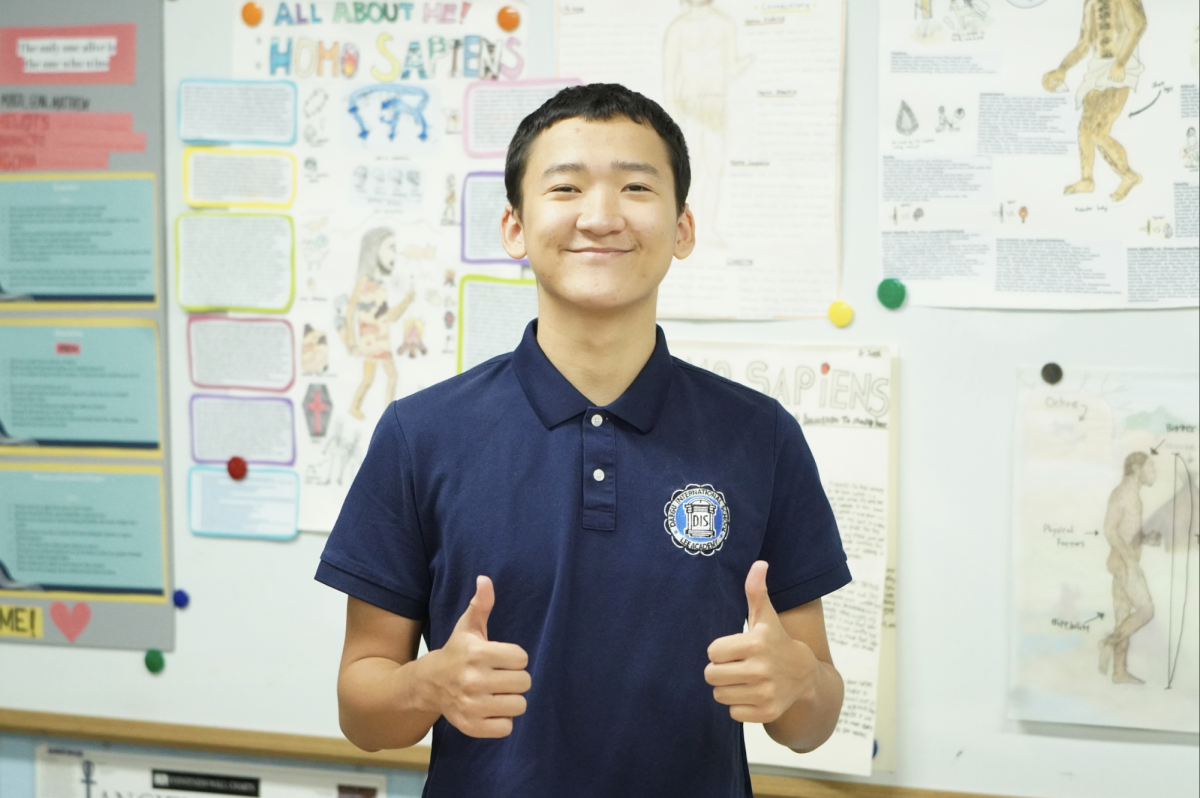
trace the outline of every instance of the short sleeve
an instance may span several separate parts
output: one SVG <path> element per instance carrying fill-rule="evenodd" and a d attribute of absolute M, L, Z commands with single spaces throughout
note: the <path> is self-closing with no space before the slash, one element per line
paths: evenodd
<path fill-rule="evenodd" d="M 767 577 L 768 593 L 776 610 L 781 612 L 815 600 L 848 584 L 851 578 L 836 521 L 821 482 L 814 458 L 796 419 L 776 402 L 777 410 L 773 491 L 767 525 L 760 556 L 769 566 Z"/>
<path fill-rule="evenodd" d="M 393 402 L 385 412 L 377 425 L 367 453 L 349 491 L 322 555 L 316 575 L 317 580 L 349 595 L 399 615 L 416 620 L 427 618 L 430 587 L 429 567 L 421 532 L 411 458 Z"/>

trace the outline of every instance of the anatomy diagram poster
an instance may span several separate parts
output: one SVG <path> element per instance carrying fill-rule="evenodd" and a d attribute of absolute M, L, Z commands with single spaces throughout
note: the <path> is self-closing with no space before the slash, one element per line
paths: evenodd
<path fill-rule="evenodd" d="M 1092 371 L 1069 375 L 1051 387 L 1033 370 L 1019 374 L 1014 514 L 1015 560 L 1010 716 L 1028 720 L 1197 732 L 1200 709 L 1200 644 L 1197 621 L 1200 608 L 1200 539 L 1197 526 L 1200 435 L 1196 400 L 1200 387 L 1196 375 L 1159 375 Z"/>
<path fill-rule="evenodd" d="M 881 5 L 879 118 L 879 215 L 883 275 L 904 281 L 915 304 L 954 307 L 1097 309 L 1196 307 L 1199 298 L 1200 226 L 1198 138 L 1199 9 L 1192 3 L 1133 0 L 917 0 Z"/>
<path fill-rule="evenodd" d="M 670 318 L 791 318 L 823 315 L 839 294 L 838 149 L 845 8 L 840 0 L 793 3 L 754 3 L 744 0 L 705 2 L 643 2 L 639 0 L 576 0 L 558 5 L 558 74 L 565 79 L 621 83 L 660 103 L 681 128 L 688 145 L 692 177 L 688 201 L 696 222 L 696 248 L 690 256 L 674 263 L 659 292 L 658 315 Z"/>
<path fill-rule="evenodd" d="M 190 391 L 187 427 L 190 431 L 189 518 L 193 532 L 283 539 L 300 530 L 329 532 L 369 444 L 376 421 L 390 402 L 455 374 L 459 279 L 467 272 L 515 278 L 521 269 L 500 247 L 499 223 L 504 207 L 503 158 L 518 121 L 565 85 L 563 81 L 536 78 L 528 66 L 531 7 L 486 1 L 467 3 L 261 3 L 230 8 L 233 33 L 232 80 L 185 79 L 178 86 L 178 135 L 186 144 L 182 167 L 189 211 L 173 220 L 176 300 L 190 315 L 179 335 L 187 335 Z M 231 482 L 223 472 L 235 455 L 249 465 L 247 478 Z"/>

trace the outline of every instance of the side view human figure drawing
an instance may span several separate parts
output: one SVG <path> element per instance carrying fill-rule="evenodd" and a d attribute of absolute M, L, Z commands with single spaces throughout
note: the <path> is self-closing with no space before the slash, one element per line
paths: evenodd
<path fill-rule="evenodd" d="M 1066 92 L 1066 73 L 1086 55 L 1092 53 L 1086 72 L 1076 93 L 1077 107 L 1082 109 L 1079 131 L 1081 179 L 1065 187 L 1064 194 L 1091 193 L 1095 188 L 1093 169 L 1097 150 L 1120 178 L 1120 184 L 1110 196 L 1113 201 L 1121 201 L 1142 178 L 1130 166 L 1125 148 L 1111 136 L 1113 124 L 1120 116 L 1131 90 L 1135 90 L 1144 68 L 1138 57 L 1137 48 L 1148 23 L 1140 0 L 1085 0 L 1079 40 L 1076 45 L 1063 59 L 1059 67 L 1043 75 L 1042 85 L 1049 92 Z"/>
<path fill-rule="evenodd" d="M 390 334 L 391 325 L 399 319 L 415 298 L 415 292 L 411 289 L 399 304 L 389 306 L 386 283 L 394 269 L 397 255 L 395 237 L 391 229 L 380 227 L 367 232 L 361 241 L 359 264 L 355 285 L 345 309 L 345 322 L 341 329 L 344 342 L 351 354 L 363 358 L 363 376 L 348 412 L 356 419 L 364 419 L 361 407 L 363 399 L 373 383 L 377 368 L 381 366 L 386 376 L 385 402 L 390 402 L 396 397 L 397 373 L 392 353 Z"/>
<path fill-rule="evenodd" d="M 1162 534 L 1157 531 L 1147 534 L 1143 531 L 1143 505 L 1140 489 L 1155 484 L 1157 474 L 1153 460 L 1143 452 L 1134 452 L 1125 457 L 1123 477 L 1109 499 L 1102 533 L 1111 548 L 1106 567 L 1113 577 L 1112 590 L 1115 630 L 1099 643 L 1099 671 L 1107 676 L 1111 665 L 1113 682 L 1117 684 L 1143 684 L 1143 680 L 1129 673 L 1127 666 L 1127 658 L 1131 637 L 1150 622 L 1154 615 L 1154 605 L 1140 561 L 1143 545 L 1158 546 L 1162 541 Z"/>

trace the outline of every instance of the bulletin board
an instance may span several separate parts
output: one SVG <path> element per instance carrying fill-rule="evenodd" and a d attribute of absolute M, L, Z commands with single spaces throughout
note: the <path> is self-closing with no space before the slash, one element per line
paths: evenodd
<path fill-rule="evenodd" d="M 894 345 L 899 351 L 899 538 L 896 599 L 897 661 L 895 772 L 852 781 L 885 787 L 1015 796 L 1184 796 L 1196 794 L 1200 760 L 1196 735 L 1007 720 L 1009 629 L 1014 573 L 1011 530 L 1018 371 L 1054 362 L 1066 373 L 1091 369 L 1187 373 L 1200 359 L 1197 309 L 1070 313 L 904 307 L 891 312 L 878 302 L 880 225 L 877 220 L 879 39 L 880 2 L 849 2 L 841 144 L 841 297 L 854 308 L 854 321 L 840 330 L 824 319 L 710 323 L 666 320 L 661 323 L 669 340 Z M 325 538 L 305 533 L 290 541 L 224 540 L 191 534 L 183 501 L 171 508 L 176 585 L 188 589 L 193 603 L 176 617 L 176 646 L 163 673 L 151 677 L 134 651 L 4 647 L 0 705 L 10 710 L 100 717 L 123 729 L 122 722 L 147 722 L 321 738 L 339 738 L 335 689 L 343 628 L 344 597 L 310 580 Z M 176 88 L 183 79 L 228 77 L 232 46 L 230 20 L 240 3 L 172 0 L 165 3 L 165 114 L 175 119 Z M 187 213 L 182 176 L 186 144 L 168 130 L 164 190 L 167 220 Z M 167 356 L 173 418 L 186 417 L 188 355 L 177 339 Z M 530 62 L 550 65 L 553 14 L 546 13 L 528 39 L 545 44 L 525 53 Z M 186 496 L 189 458 L 177 445 L 169 475 L 172 496 Z M 166 323 L 186 325 L 186 315 L 173 303 Z M 187 442 L 189 429 L 175 424 L 169 439 Z M 812 775 L 768 767 L 768 776 Z"/>

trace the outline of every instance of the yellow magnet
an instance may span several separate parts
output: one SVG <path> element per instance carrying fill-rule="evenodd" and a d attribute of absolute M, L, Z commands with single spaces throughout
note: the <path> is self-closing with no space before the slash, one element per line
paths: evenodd
<path fill-rule="evenodd" d="M 833 324 L 838 327 L 845 327 L 851 323 L 854 315 L 854 311 L 848 303 L 839 300 L 832 303 L 829 308 L 828 313 L 828 317 Z"/>

